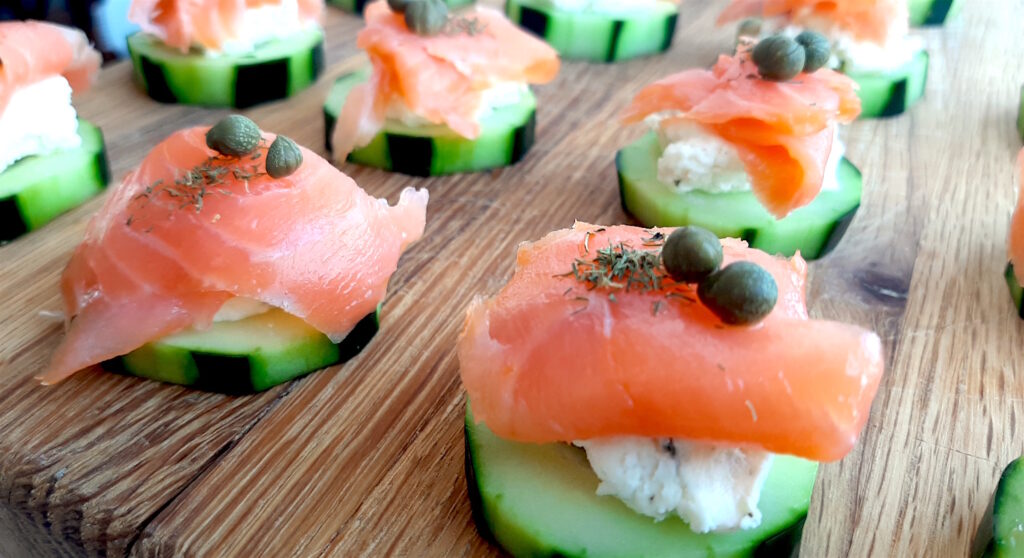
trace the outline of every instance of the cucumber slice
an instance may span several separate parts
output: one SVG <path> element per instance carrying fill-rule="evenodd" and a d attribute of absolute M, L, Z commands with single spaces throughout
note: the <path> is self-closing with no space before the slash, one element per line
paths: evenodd
<path fill-rule="evenodd" d="M 974 544 L 973 555 L 989 558 L 1007 558 L 1018 557 L 1024 554 L 1024 458 L 1019 458 L 1010 463 L 1003 472 L 993 497 L 992 503 L 978 529 Z"/>
<path fill-rule="evenodd" d="M 616 157 L 622 207 L 646 227 L 667 227 L 696 225 L 709 229 L 721 237 L 743 238 L 753 247 L 769 252 L 792 256 L 798 249 L 807 260 L 823 257 L 837 245 L 852 221 L 861 201 L 862 181 L 860 172 L 844 157 L 838 168 L 839 190 L 823 191 L 808 205 L 779 220 L 775 219 L 750 192 L 712 193 L 697 191 L 681 193 L 657 179 L 657 162 L 662 150 L 656 135 L 652 132 L 619 151 Z"/>
<path fill-rule="evenodd" d="M 0 243 L 9 241 L 44 225 L 61 214 L 80 205 L 102 191 L 110 181 L 110 171 L 103 136 L 99 128 L 85 121 L 79 121 L 78 133 L 82 140 L 81 147 L 45 155 L 27 157 L 18 161 L 0 173 Z"/>
<path fill-rule="evenodd" d="M 298 33 L 291 37 L 266 43 L 250 54 L 238 56 L 206 56 L 200 53 L 182 53 L 163 44 L 159 39 L 144 33 L 133 34 L 128 39 L 128 46 L 134 67 L 136 79 L 149 96 L 160 102 L 206 106 L 243 108 L 292 96 L 312 85 L 321 73 L 324 65 L 323 33 L 319 28 Z"/>
<path fill-rule="evenodd" d="M 128 354 L 103 363 L 103 367 L 112 371 L 208 391 L 231 394 L 244 394 L 262 391 L 330 365 L 350 360 L 366 346 L 378 330 L 380 310 L 379 306 L 377 311 L 360 321 L 340 344 L 335 344 L 323 334 L 300 319 L 278 309 L 237 321 L 213 323 L 207 330 L 181 332 L 147 344 Z"/>
<path fill-rule="evenodd" d="M 547 3 L 540 0 L 507 0 L 506 11 L 509 19 L 548 42 L 564 58 L 600 62 L 614 62 L 664 52 L 671 47 L 678 16 L 678 6 L 673 3 L 660 3 L 654 8 L 638 10 L 627 15 L 613 15 L 591 12 L 578 12 L 555 10 Z"/>
<path fill-rule="evenodd" d="M 1024 86 L 1022 85 L 1020 93 L 1020 101 L 1018 110 L 1017 125 L 1017 129 L 1022 141 L 1024 141 Z"/>
<path fill-rule="evenodd" d="M 887 117 L 901 114 L 915 103 L 923 96 L 928 75 L 929 57 L 927 51 L 921 49 L 907 65 L 897 71 L 885 74 L 849 72 L 847 75 L 856 81 L 860 87 L 858 94 L 862 102 L 861 118 Z"/>
<path fill-rule="evenodd" d="M 514 556 L 547 557 L 705 557 L 788 556 L 794 553 L 808 509 L 818 464 L 790 456 L 775 456 L 759 504 L 764 518 L 757 529 L 697 535 L 680 519 L 674 516 L 660 522 L 633 512 L 616 498 L 596 495 L 599 482 L 589 465 L 583 450 L 567 444 L 525 444 L 503 440 L 495 435 L 483 424 L 476 424 L 467 405 L 465 428 L 465 461 L 467 484 L 475 521 L 482 536 L 498 544 Z"/>
<path fill-rule="evenodd" d="M 957 15 L 962 7 L 963 3 L 961 0 L 908 0 L 908 6 L 910 14 L 910 24 L 916 26 L 935 26 L 942 25 Z"/>
<path fill-rule="evenodd" d="M 1024 292 L 1024 288 L 1017 281 L 1014 271 L 1014 267 L 1012 263 L 1008 263 L 1005 269 L 1004 278 L 1008 286 L 1011 298 L 1020 318 L 1024 320 Z"/>
<path fill-rule="evenodd" d="M 327 0 L 329 4 L 352 13 L 362 14 L 367 6 L 373 0 Z M 476 0 L 444 0 L 448 7 L 453 9 L 473 4 Z"/>
<path fill-rule="evenodd" d="M 481 120 L 481 135 L 475 140 L 466 139 L 443 125 L 412 127 L 390 120 L 385 123 L 384 129 L 367 145 L 353 151 L 347 158 L 350 162 L 415 176 L 434 176 L 477 171 L 512 165 L 521 160 L 533 145 L 536 125 L 536 99 L 530 92 L 518 104 L 499 108 Z M 369 68 L 339 77 L 326 99 L 324 110 L 327 151 L 332 151 L 331 138 L 337 118 L 351 89 L 369 78 Z"/>

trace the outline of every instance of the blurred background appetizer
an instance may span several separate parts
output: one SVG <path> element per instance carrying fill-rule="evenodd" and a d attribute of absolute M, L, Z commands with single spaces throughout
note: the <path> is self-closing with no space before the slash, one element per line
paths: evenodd
<path fill-rule="evenodd" d="M 80 93 L 90 87 L 102 61 L 99 53 L 91 47 L 85 34 L 80 30 L 38 21 L 0 21 L 0 243 L 12 240 L 43 225 L 101 192 L 111 179 L 102 133 L 97 127 L 79 119 L 72 103 L 72 94 Z"/>

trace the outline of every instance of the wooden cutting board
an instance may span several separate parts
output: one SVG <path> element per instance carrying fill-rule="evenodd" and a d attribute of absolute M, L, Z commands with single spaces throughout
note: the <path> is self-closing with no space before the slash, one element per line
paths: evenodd
<path fill-rule="evenodd" d="M 227 556 L 486 555 L 495 553 L 474 531 L 464 485 L 462 427 L 464 398 L 453 349 L 465 306 L 474 294 L 495 292 L 511 273 L 516 244 L 581 220 L 609 224 L 628 220 L 618 205 L 613 153 L 641 131 L 620 128 L 615 116 L 642 85 L 676 70 L 709 64 L 732 44 L 732 30 L 712 27 L 722 1 L 686 0 L 673 51 L 663 56 L 616 65 L 567 63 L 555 84 L 539 88 L 538 142 L 524 162 L 507 170 L 437 179 L 417 179 L 349 166 L 345 168 L 369 193 L 395 200 L 401 188 L 413 184 L 431 190 L 426 237 L 406 254 L 393 278 L 382 331 L 356 360 L 253 397 L 227 397 L 88 370 L 49 389 L 32 381 L 61 338 L 61 325 L 39 313 L 59 308 L 57 277 L 99 200 L 0 250 L 0 556 Z M 1019 86 L 1024 83 L 1019 22 L 1024 21 L 1024 0 L 977 0 L 949 27 L 922 32 L 932 56 L 926 99 L 905 117 L 855 123 L 846 134 L 849 156 L 864 172 L 866 190 L 862 209 L 839 249 L 812 267 L 811 313 L 873 327 L 885 341 L 888 367 L 862 441 L 844 461 L 822 467 L 803 538 L 804 556 L 964 556 L 1003 466 L 1024 451 L 1024 327 L 1015 315 L 1002 280 L 1007 222 L 1015 194 L 1014 157 L 1021 144 L 1013 129 Z M 177 128 L 212 122 L 223 112 L 157 104 L 142 96 L 130 83 L 130 68 L 122 63 L 103 70 L 100 85 L 78 102 L 81 114 L 104 128 L 116 177 L 131 169 L 155 143 Z M 318 86 L 294 99 L 247 112 L 263 127 L 323 150 L 321 102 L 333 77 L 363 61 L 351 58 L 359 19 L 332 11 L 329 16 L 329 70 Z"/>

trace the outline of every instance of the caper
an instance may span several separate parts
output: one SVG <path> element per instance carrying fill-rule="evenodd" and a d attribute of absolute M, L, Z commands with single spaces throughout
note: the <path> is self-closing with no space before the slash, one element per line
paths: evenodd
<path fill-rule="evenodd" d="M 670 276 L 676 281 L 688 283 L 698 283 L 711 274 L 718 270 L 723 258 L 721 242 L 715 234 L 708 230 L 698 227 L 688 226 L 676 229 L 664 243 L 661 254 L 664 267 Z"/>
<path fill-rule="evenodd" d="M 404 13 L 409 5 L 415 2 L 422 1 L 420 0 L 388 0 L 388 5 L 391 10 L 397 13 Z"/>
<path fill-rule="evenodd" d="M 259 127 L 251 120 L 241 115 L 233 114 L 224 118 L 212 127 L 206 134 L 206 143 L 208 147 L 223 155 L 237 157 L 247 155 L 253 152 L 258 146 L 262 136 Z"/>
<path fill-rule="evenodd" d="M 273 178 L 281 178 L 289 175 L 296 171 L 302 164 L 303 157 L 300 149 L 294 141 L 282 135 L 278 135 L 269 148 L 266 157 L 266 168 L 267 174 Z"/>
<path fill-rule="evenodd" d="M 441 0 L 419 0 L 408 4 L 405 9 L 404 15 L 406 26 L 417 35 L 431 36 L 439 34 L 447 24 L 448 12 L 448 6 Z"/>
<path fill-rule="evenodd" d="M 777 285 L 772 275 L 762 267 L 752 262 L 738 261 L 730 264 L 706 278 L 698 287 L 698 296 L 703 304 L 708 308 L 726 324 L 739 325 L 757 322 L 769 314 L 775 306 L 778 296 Z"/>
<path fill-rule="evenodd" d="M 755 38 L 760 36 L 763 25 L 763 21 L 759 18 L 748 18 L 741 21 L 737 30 L 737 39 L 743 37 L 750 37 Z"/>
<path fill-rule="evenodd" d="M 803 71 L 808 73 L 817 71 L 827 64 L 831 55 L 831 47 L 829 42 L 825 37 L 818 33 L 813 31 L 803 31 L 794 39 L 798 44 L 802 46 L 805 52 L 805 59 Z"/>
<path fill-rule="evenodd" d="M 805 55 L 804 48 L 788 37 L 783 35 L 774 35 L 759 42 L 755 47 L 752 54 L 752 59 L 756 65 L 760 74 L 764 79 L 774 81 L 787 81 L 797 76 L 803 69 L 805 62 Z"/>

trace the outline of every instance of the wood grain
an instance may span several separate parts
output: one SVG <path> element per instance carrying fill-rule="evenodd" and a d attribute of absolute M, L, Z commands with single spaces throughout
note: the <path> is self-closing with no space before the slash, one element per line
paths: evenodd
<path fill-rule="evenodd" d="M 345 168 L 369 193 L 394 199 L 404 185 L 426 186 L 431 194 L 426 237 L 405 255 L 391 285 L 382 332 L 356 360 L 252 398 L 229 398 L 92 371 L 53 388 L 38 387 L 31 379 L 59 341 L 60 325 L 38 314 L 58 307 L 56 280 L 96 201 L 0 251 L 0 556 L 226 556 L 495 555 L 474 532 L 465 495 L 461 425 L 464 401 L 453 347 L 466 303 L 475 295 L 494 293 L 511 273 L 515 244 L 580 220 L 605 223 L 628 221 L 618 205 L 612 155 L 640 131 L 620 128 L 615 115 L 641 86 L 674 70 L 708 64 L 730 45 L 732 32 L 711 26 L 722 1 L 687 0 L 673 50 L 665 56 L 610 66 L 567 63 L 556 83 L 539 89 L 538 143 L 523 163 L 507 170 L 439 179 L 417 179 L 349 166 Z M 885 340 L 889 366 L 860 445 L 845 461 L 822 466 L 803 540 L 805 556 L 964 556 L 1003 465 L 1024 451 L 1016 423 L 1024 414 L 1024 328 L 1016 318 L 1001 278 L 1007 220 L 1014 198 L 1014 110 L 1024 71 L 1014 50 L 1024 15 L 1024 0 L 969 1 L 960 20 L 945 28 L 923 32 L 933 59 L 926 98 L 908 116 L 855 123 L 847 133 L 849 156 L 865 173 L 866 193 L 860 214 L 837 252 L 812 265 L 811 313 L 874 327 Z M 104 70 L 103 84 L 79 103 L 80 112 L 105 129 L 116 175 L 130 168 L 160 139 L 178 127 L 210 121 L 223 112 L 153 104 L 130 87 L 127 66 Z M 320 106 L 330 78 L 293 100 L 248 111 L 261 125 L 316 148 L 323 140 Z M 330 13 L 329 76 L 360 63 L 351 41 L 359 19 Z"/>

